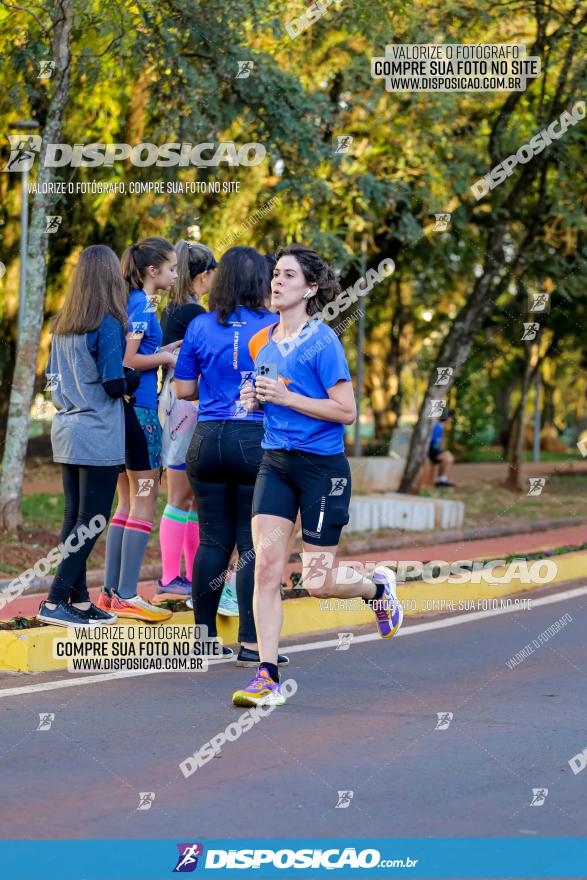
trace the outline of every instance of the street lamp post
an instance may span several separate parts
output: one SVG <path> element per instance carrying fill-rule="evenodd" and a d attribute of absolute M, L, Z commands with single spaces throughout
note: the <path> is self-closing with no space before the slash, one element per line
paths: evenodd
<path fill-rule="evenodd" d="M 541 433 L 541 417 L 540 402 L 541 378 L 540 367 L 536 369 L 535 386 L 534 424 L 533 435 L 533 462 L 540 462 Z"/>
<path fill-rule="evenodd" d="M 21 183 L 21 219 L 20 252 L 19 297 L 18 320 L 18 333 L 20 337 L 20 332 L 26 292 L 26 269 L 28 238 L 28 164 L 24 162 L 21 173 L 22 174 Z M 34 120 L 18 120 L 9 124 L 9 129 L 18 130 L 32 131 L 39 127 L 39 123 Z"/>

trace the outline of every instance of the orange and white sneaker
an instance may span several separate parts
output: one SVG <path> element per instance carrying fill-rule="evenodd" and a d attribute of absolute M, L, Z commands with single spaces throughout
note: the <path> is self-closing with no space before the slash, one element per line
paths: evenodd
<path fill-rule="evenodd" d="M 170 610 L 158 607 L 149 603 L 138 595 L 128 598 L 121 598 L 115 593 L 113 593 L 109 610 L 114 614 L 121 618 L 131 618 L 148 622 L 159 623 L 168 619 L 173 615 Z"/>
<path fill-rule="evenodd" d="M 111 598 L 109 594 L 103 589 L 100 594 L 96 603 L 97 607 L 106 612 L 111 612 Z"/>

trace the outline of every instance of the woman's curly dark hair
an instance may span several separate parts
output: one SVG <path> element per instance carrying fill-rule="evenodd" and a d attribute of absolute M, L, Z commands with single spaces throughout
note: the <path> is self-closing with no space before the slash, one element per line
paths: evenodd
<path fill-rule="evenodd" d="M 307 301 L 306 308 L 308 316 L 312 316 L 322 311 L 325 306 L 336 298 L 341 291 L 340 285 L 330 265 L 315 251 L 301 244 L 293 244 L 279 249 L 276 255 L 277 261 L 283 256 L 293 256 L 299 263 L 306 282 L 310 285 L 317 284 L 318 288 L 316 294 Z"/>

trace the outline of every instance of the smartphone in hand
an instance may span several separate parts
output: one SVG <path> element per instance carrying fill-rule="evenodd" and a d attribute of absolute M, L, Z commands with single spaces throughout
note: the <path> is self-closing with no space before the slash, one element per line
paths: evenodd
<path fill-rule="evenodd" d="M 262 377 L 277 381 L 278 379 L 278 372 L 276 363 L 268 363 L 264 364 L 257 365 L 255 372 L 256 378 Z"/>

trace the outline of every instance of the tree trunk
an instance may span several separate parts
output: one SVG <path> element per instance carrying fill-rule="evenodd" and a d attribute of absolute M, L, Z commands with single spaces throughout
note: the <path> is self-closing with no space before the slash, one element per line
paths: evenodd
<path fill-rule="evenodd" d="M 578 392 L 577 401 L 575 409 L 575 422 L 578 424 L 584 419 L 586 406 L 587 392 L 587 384 L 583 375 L 580 375 L 577 380 Z"/>
<path fill-rule="evenodd" d="M 502 448 L 504 459 L 507 459 L 507 439 L 509 428 L 508 426 L 509 422 L 508 415 L 510 408 L 510 402 L 513 388 L 510 381 L 509 383 L 500 385 L 495 391 L 494 397 L 495 429 L 495 436 Z"/>
<path fill-rule="evenodd" d="M 403 400 L 402 373 L 403 369 L 413 356 L 413 327 L 411 307 L 412 297 L 411 281 L 405 282 L 401 278 L 400 274 L 397 270 L 390 286 L 390 314 L 384 313 L 378 325 L 370 334 L 366 350 L 368 361 L 367 391 L 374 419 L 376 441 L 388 442 L 399 422 L 401 416 Z M 385 330 L 388 323 L 390 331 Z"/>
<path fill-rule="evenodd" d="M 22 521 L 21 504 L 30 413 L 34 389 L 36 363 L 43 320 L 47 265 L 46 260 L 47 252 L 46 215 L 51 213 L 52 197 L 41 192 L 42 185 L 54 181 L 54 169 L 43 167 L 47 144 L 60 142 L 63 120 L 69 92 L 71 55 L 70 48 L 74 0 L 56 0 L 52 45 L 52 59 L 55 63 L 53 74 L 53 93 L 49 104 L 39 157 L 37 180 L 39 186 L 34 196 L 32 205 L 27 258 L 27 283 L 11 389 L 0 489 L 0 529 L 15 531 Z"/>
<path fill-rule="evenodd" d="M 474 341 L 474 336 L 486 316 L 492 309 L 496 301 L 506 287 L 511 273 L 500 277 L 493 289 L 492 284 L 503 263 L 502 245 L 507 227 L 503 224 L 490 232 L 483 274 L 476 281 L 471 295 L 455 319 L 441 346 L 435 365 L 431 371 L 416 425 L 412 435 L 407 463 L 400 486 L 399 492 L 412 492 L 425 459 L 430 440 L 433 424 L 433 418 L 430 414 L 432 401 L 447 398 L 460 369 L 469 357 Z M 437 385 L 437 367 L 450 367 L 453 371 L 446 385 Z"/>
<path fill-rule="evenodd" d="M 365 364 L 366 368 L 364 389 L 369 401 L 374 421 L 374 439 L 378 442 L 384 442 L 388 440 L 391 428 L 392 415 L 390 406 L 390 402 L 397 389 L 397 376 L 393 368 L 392 359 L 393 346 L 390 342 L 390 333 L 388 328 L 392 326 L 392 317 L 387 314 L 390 309 L 386 309 L 377 325 L 371 328 L 368 334 L 365 345 Z"/>
<path fill-rule="evenodd" d="M 412 358 L 413 329 L 412 316 L 412 287 L 410 282 L 402 283 L 400 273 L 396 272 L 396 281 L 397 298 L 396 311 L 392 325 L 392 366 L 397 378 L 397 389 L 390 400 L 391 426 L 391 437 L 397 427 L 401 417 L 404 396 L 402 378 L 403 368 Z"/>
<path fill-rule="evenodd" d="M 543 376 L 542 381 L 544 391 L 542 412 L 541 417 L 541 421 L 543 429 L 552 426 L 556 427 L 555 422 L 555 410 L 554 395 L 556 384 L 546 381 Z"/>
<path fill-rule="evenodd" d="M 508 448 L 508 471 L 505 483 L 506 488 L 514 492 L 523 492 L 522 478 L 523 474 L 524 428 L 525 407 L 531 382 L 535 372 L 532 368 L 531 346 L 527 346 L 527 358 L 520 402 L 517 407 L 512 424 Z"/>
<path fill-rule="evenodd" d="M 408 459 L 400 486 L 400 492 L 413 491 L 427 452 L 433 425 L 430 409 L 431 401 L 447 397 L 460 369 L 470 355 L 475 335 L 516 271 L 525 252 L 535 238 L 546 209 L 546 157 L 543 153 L 531 163 L 526 164 L 500 208 L 501 217 L 489 227 L 483 273 L 475 282 L 471 295 L 457 316 L 442 344 L 435 366 L 431 372 L 416 426 L 412 435 Z M 539 182 L 537 203 L 526 227 L 526 233 L 512 262 L 505 268 L 503 248 L 504 239 L 520 199 L 538 177 Z M 493 165 L 497 164 L 502 129 L 519 99 L 519 94 L 513 92 L 506 100 L 491 131 L 489 149 Z M 568 51 L 559 73 L 555 99 L 550 103 L 548 124 L 561 113 L 565 100 L 563 92 L 568 80 L 573 53 Z M 437 385 L 437 367 L 449 367 L 453 370 L 447 385 Z M 574 50 L 579 37 L 575 27 L 569 45 Z M 538 39 L 533 49 L 541 43 Z"/>
<path fill-rule="evenodd" d="M 509 420 L 508 424 L 503 433 L 505 439 L 504 444 L 504 456 L 509 463 L 516 440 L 515 432 L 521 409 L 525 405 L 528 389 L 535 379 L 537 371 L 548 358 L 555 347 L 555 339 L 553 338 L 546 349 L 543 355 L 537 357 L 528 374 L 528 366 L 526 365 L 524 376 L 522 380 L 522 391 L 521 398 Z"/>

